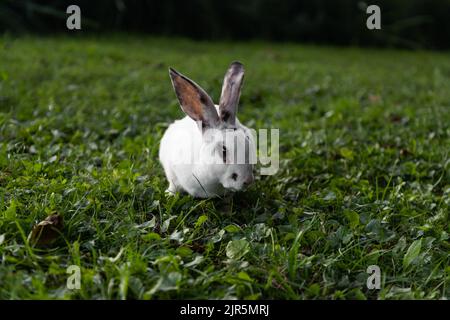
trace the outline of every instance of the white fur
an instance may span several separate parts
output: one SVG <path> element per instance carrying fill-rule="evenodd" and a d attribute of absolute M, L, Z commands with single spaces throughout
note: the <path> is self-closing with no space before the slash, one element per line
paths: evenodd
<path fill-rule="evenodd" d="M 176 121 L 170 125 L 164 134 L 160 143 L 159 156 L 167 178 L 169 182 L 168 192 L 172 194 L 178 191 L 184 191 L 195 197 L 204 198 L 224 195 L 228 190 L 233 191 L 240 190 L 253 181 L 252 164 L 225 164 L 221 163 L 212 157 L 221 155 L 211 155 L 211 151 L 219 144 L 223 142 L 220 135 L 209 135 L 203 134 L 194 120 L 187 116 L 182 119 Z M 242 125 L 236 117 L 236 128 L 235 135 L 246 136 L 249 140 L 251 146 L 250 150 L 254 150 L 254 139 L 248 128 Z M 230 178 L 234 172 L 239 177 L 235 180 Z M 193 160 L 180 163 L 182 157 Z M 222 126 L 219 130 L 223 132 L 226 128 Z M 217 113 L 220 108 L 216 105 Z"/>

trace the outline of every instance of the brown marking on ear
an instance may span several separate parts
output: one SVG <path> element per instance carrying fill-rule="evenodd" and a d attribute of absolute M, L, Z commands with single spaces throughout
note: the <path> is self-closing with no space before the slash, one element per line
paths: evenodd
<path fill-rule="evenodd" d="M 187 81 L 180 76 L 175 74 L 172 78 L 176 94 L 179 100 L 181 106 L 184 112 L 194 115 L 196 119 L 193 120 L 201 120 L 202 114 L 202 104 L 201 97 L 196 89 Z"/>
<path fill-rule="evenodd" d="M 244 70 L 243 66 L 240 62 L 236 61 L 230 65 L 225 76 L 219 105 L 220 117 L 223 122 L 234 126 L 240 94 L 244 76 Z"/>
<path fill-rule="evenodd" d="M 219 119 L 213 102 L 203 89 L 194 82 L 171 68 L 169 68 L 169 72 L 172 82 L 174 88 L 181 107 L 184 112 L 195 121 L 201 121 L 203 127 L 213 127 L 217 126 Z"/>
<path fill-rule="evenodd" d="M 225 110 L 221 110 L 220 115 L 221 121 L 226 122 L 228 122 L 231 116 L 231 113 Z"/>

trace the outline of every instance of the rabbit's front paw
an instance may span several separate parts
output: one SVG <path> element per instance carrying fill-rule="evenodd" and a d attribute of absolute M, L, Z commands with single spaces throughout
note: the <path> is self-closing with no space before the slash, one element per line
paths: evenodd
<path fill-rule="evenodd" d="M 166 194 L 170 196 L 174 196 L 176 193 L 178 191 L 176 186 L 172 183 L 170 183 L 168 188 L 165 191 Z"/>

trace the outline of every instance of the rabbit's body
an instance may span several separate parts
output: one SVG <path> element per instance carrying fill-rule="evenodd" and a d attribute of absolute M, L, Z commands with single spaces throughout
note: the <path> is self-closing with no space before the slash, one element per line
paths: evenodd
<path fill-rule="evenodd" d="M 247 127 L 243 126 L 235 116 L 239 95 L 239 91 L 242 82 L 243 70 L 241 65 L 236 63 L 231 66 L 226 77 L 220 105 L 214 105 L 211 100 L 202 89 L 192 81 L 171 69 L 172 82 L 183 110 L 188 116 L 176 121 L 169 126 L 163 136 L 160 144 L 159 157 L 169 183 L 168 192 L 172 194 L 178 191 L 184 191 L 195 197 L 204 198 L 224 195 L 228 190 L 236 191 L 241 189 L 253 181 L 252 164 L 235 161 L 240 147 L 245 146 L 244 152 L 248 153 L 245 159 L 250 159 L 250 155 L 253 151 L 255 146 L 253 137 Z M 224 107 L 223 98 L 225 94 L 226 101 L 228 108 Z M 234 89 L 227 94 L 229 88 Z"/>
<path fill-rule="evenodd" d="M 197 143 L 202 140 L 202 134 L 198 127 L 197 123 L 188 116 L 180 120 L 177 120 L 168 127 L 161 140 L 159 152 L 159 157 L 169 182 L 168 192 L 173 193 L 180 191 L 184 191 L 195 197 L 203 198 L 207 197 L 224 195 L 227 191 L 216 177 L 220 173 L 222 164 L 212 164 L 208 163 L 208 159 L 202 159 L 201 154 L 202 143 Z M 248 133 L 249 129 L 241 124 L 236 118 L 236 127 Z M 253 140 L 252 134 L 247 134 L 249 138 Z M 188 159 L 194 159 L 194 161 L 182 161 Z M 184 143 L 179 143 L 181 137 Z M 219 106 L 215 105 L 217 111 Z"/>

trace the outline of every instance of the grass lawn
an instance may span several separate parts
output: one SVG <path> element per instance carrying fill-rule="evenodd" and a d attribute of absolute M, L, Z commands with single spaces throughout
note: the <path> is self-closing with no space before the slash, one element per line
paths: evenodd
<path fill-rule="evenodd" d="M 260 43 L 200 43 L 177 39 L 159 39 L 117 36 L 106 38 L 41 38 L 4 36 L 0 38 L 0 299 L 72 298 L 76 299 L 257 298 L 298 299 L 434 299 L 450 297 L 449 217 L 450 195 L 450 54 L 444 53 L 322 47 Z M 251 128 L 280 128 L 280 168 L 275 176 L 260 176 L 248 191 L 235 194 L 233 198 L 197 200 L 185 195 L 165 196 L 167 183 L 157 157 L 159 140 L 170 122 L 182 116 L 167 73 L 170 65 L 198 82 L 217 102 L 225 69 L 233 59 L 242 61 L 247 69 L 238 118 Z M 27 237 L 34 225 L 56 211 L 65 219 L 61 235 L 54 243 L 44 247 L 32 246 Z M 67 266 L 81 266 L 81 290 L 67 290 Z M 370 264 L 381 268 L 381 290 L 369 290 L 366 286 Z"/>

